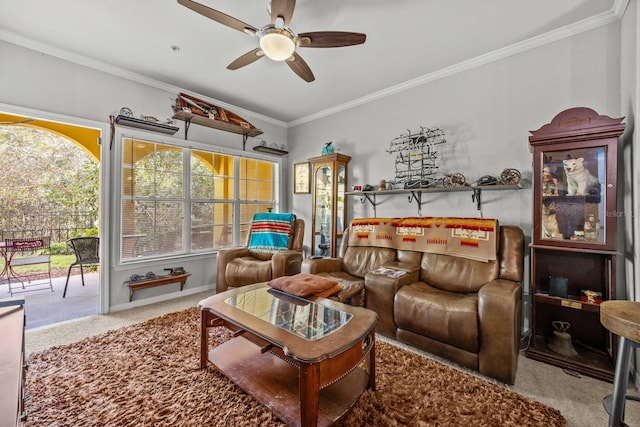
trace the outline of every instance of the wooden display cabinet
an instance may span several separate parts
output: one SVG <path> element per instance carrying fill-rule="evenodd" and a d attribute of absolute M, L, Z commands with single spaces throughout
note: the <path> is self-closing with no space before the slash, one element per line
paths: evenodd
<path fill-rule="evenodd" d="M 352 157 L 339 153 L 335 153 L 307 159 L 311 162 L 312 177 L 312 239 L 311 254 L 315 256 L 324 256 L 335 257 L 342 238 L 346 217 L 347 209 L 345 193 L 347 188 L 348 164 Z"/>
<path fill-rule="evenodd" d="M 624 130 L 623 118 L 615 119 L 600 115 L 590 108 L 579 107 L 566 110 L 555 116 L 551 122 L 532 132 L 529 140 L 533 150 L 533 224 L 531 252 L 532 336 L 526 356 L 600 379 L 613 381 L 616 343 L 612 336 L 600 323 L 600 301 L 616 299 L 616 174 L 618 138 Z M 571 356 L 551 350 L 550 343 L 554 341 L 554 325 L 556 321 L 567 322 L 571 325 L 568 332 L 577 355 Z"/>

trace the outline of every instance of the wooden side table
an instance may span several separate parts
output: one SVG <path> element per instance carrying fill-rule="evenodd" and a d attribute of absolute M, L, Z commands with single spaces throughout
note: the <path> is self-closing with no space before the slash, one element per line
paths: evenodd
<path fill-rule="evenodd" d="M 620 300 L 611 300 L 601 303 L 600 319 L 603 326 L 613 333 L 619 336 L 619 346 L 615 374 L 613 394 L 606 396 L 603 400 L 603 404 L 609 415 L 609 426 L 617 427 L 623 424 L 625 401 L 630 400 L 640 401 L 640 397 L 626 395 L 629 376 L 629 369 L 631 357 L 631 349 L 640 347 L 640 302 Z"/>

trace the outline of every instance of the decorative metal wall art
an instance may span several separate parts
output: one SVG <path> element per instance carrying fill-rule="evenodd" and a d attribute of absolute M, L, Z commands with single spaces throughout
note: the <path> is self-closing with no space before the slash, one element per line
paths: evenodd
<path fill-rule="evenodd" d="M 387 152 L 395 155 L 395 176 L 394 187 L 407 189 L 414 188 L 426 188 L 442 182 L 442 178 L 436 176 L 439 165 L 436 146 L 446 142 L 444 131 L 439 128 L 427 128 L 421 126 L 419 131 L 415 132 L 408 130 L 408 134 L 403 134 L 392 140 Z"/>

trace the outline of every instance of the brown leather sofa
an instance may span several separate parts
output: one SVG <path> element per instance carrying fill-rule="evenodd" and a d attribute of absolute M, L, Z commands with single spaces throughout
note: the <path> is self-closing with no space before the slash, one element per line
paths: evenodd
<path fill-rule="evenodd" d="M 521 283 L 523 279 L 525 240 L 521 228 L 513 226 L 500 226 L 497 260 L 485 262 L 447 255 L 373 247 L 348 247 L 348 234 L 343 237 L 339 260 L 328 259 L 304 260 L 301 270 L 339 279 L 364 280 L 366 307 L 377 312 L 379 316 L 377 332 L 509 384 L 514 384 L 520 341 L 522 301 Z M 406 271 L 404 275 L 396 278 L 370 273 L 380 265 Z"/>
<path fill-rule="evenodd" d="M 256 253 L 249 250 L 250 233 L 247 234 L 245 246 L 240 247 L 220 249 L 217 256 L 216 294 L 225 291 L 230 287 L 238 287 L 261 282 L 265 282 L 277 277 L 296 274 L 300 272 L 302 260 L 302 250 L 305 224 L 303 219 L 297 218 L 293 226 L 292 234 L 288 242 L 289 250 L 270 254 Z"/>

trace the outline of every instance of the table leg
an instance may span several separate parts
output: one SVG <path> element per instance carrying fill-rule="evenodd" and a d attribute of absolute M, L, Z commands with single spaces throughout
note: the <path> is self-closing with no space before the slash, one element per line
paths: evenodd
<path fill-rule="evenodd" d="M 204 369 L 207 365 L 208 359 L 208 334 L 207 330 L 208 324 L 208 316 L 209 312 L 206 310 L 201 310 L 201 340 L 200 363 L 200 369 Z"/>
<path fill-rule="evenodd" d="M 319 362 L 312 364 L 300 364 L 299 390 L 300 394 L 300 410 L 301 426 L 306 427 L 316 427 L 318 419 L 319 399 L 319 390 L 320 386 L 319 382 L 320 366 Z"/>
<path fill-rule="evenodd" d="M 370 335 L 371 341 L 369 352 L 369 379 L 368 388 L 375 391 L 376 387 L 375 382 L 376 371 L 375 354 L 375 334 L 373 331 Z"/>

